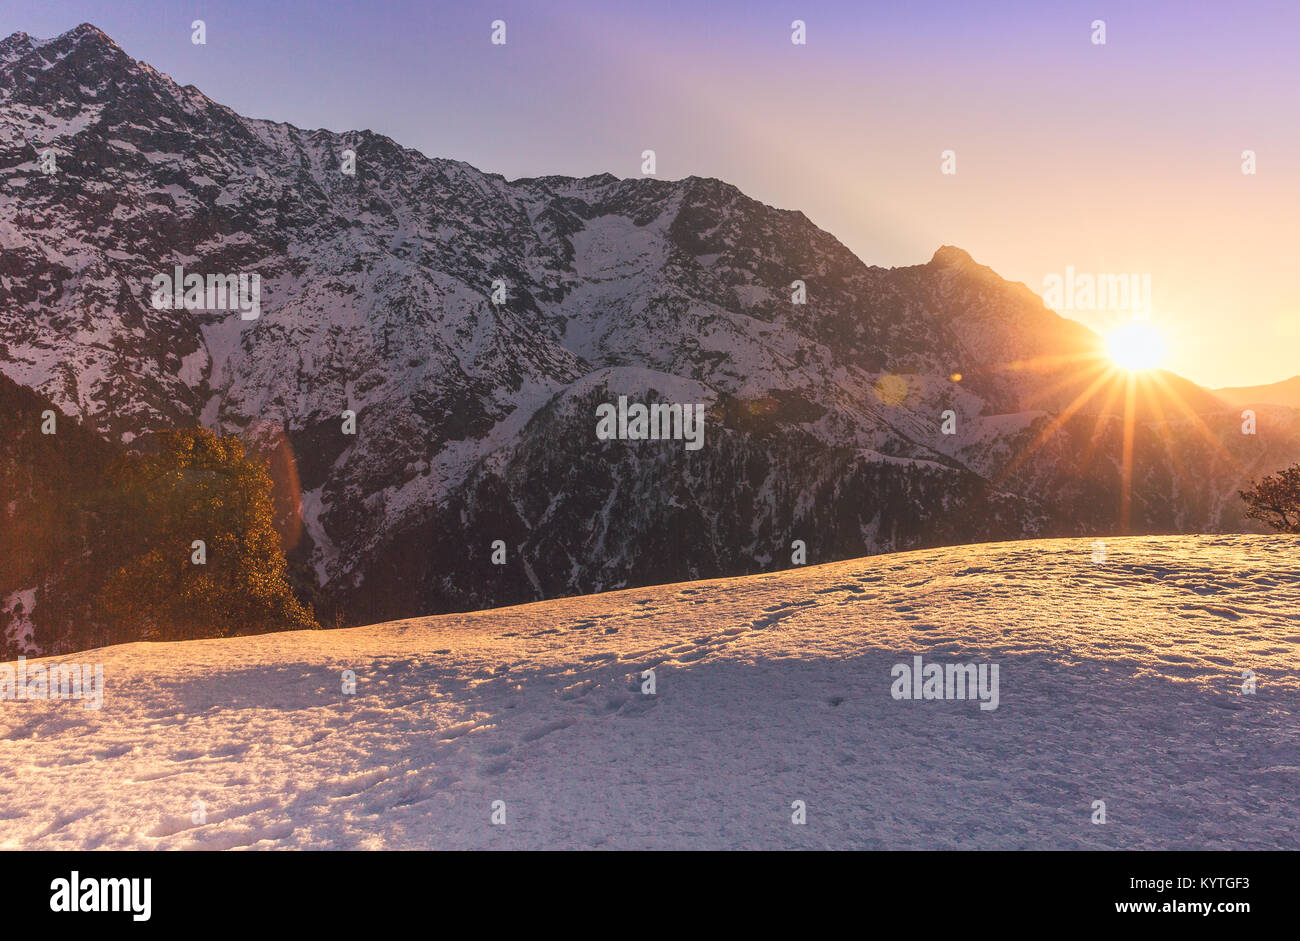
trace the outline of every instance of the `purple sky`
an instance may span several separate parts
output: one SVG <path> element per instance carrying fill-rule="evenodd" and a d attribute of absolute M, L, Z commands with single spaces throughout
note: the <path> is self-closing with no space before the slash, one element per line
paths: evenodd
<path fill-rule="evenodd" d="M 1300 372 L 1300 296 L 1294 256 L 1300 220 L 1300 5 L 1294 2 L 807 3 L 734 0 L 488 3 L 197 2 L 7 0 L 0 8 L 0 36 L 19 30 L 46 38 L 89 20 L 132 54 L 242 113 L 310 127 L 370 128 L 432 155 L 456 158 L 511 178 L 551 173 L 639 175 L 641 151 L 655 149 L 660 177 L 720 176 L 766 204 L 800 209 L 869 263 L 890 266 L 925 262 L 940 244 L 959 244 L 983 263 L 1041 293 L 1050 273 L 1150 274 L 1151 320 L 1168 338 L 1168 367 L 1211 386 L 1274 381 Z M 1131 314 L 1077 309 L 1061 311 L 1105 333 Z M 207 46 L 190 43 L 190 21 L 207 23 Z M 490 44 L 490 23 L 507 21 L 507 45 Z M 793 19 L 807 22 L 807 45 L 789 41 Z M 940 174 L 940 154 L 955 151 L 957 174 Z M 1256 151 L 1258 174 L 1241 173 L 1243 150 Z M 1093 45 L 1091 22 L 1106 20 L 1107 44 Z"/>

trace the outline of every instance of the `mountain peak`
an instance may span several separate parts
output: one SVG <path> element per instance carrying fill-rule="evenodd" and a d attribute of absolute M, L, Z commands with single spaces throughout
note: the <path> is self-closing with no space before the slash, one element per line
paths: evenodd
<path fill-rule="evenodd" d="M 16 59 L 36 48 L 38 44 L 27 32 L 18 31 L 0 41 L 0 64 L 7 63 Z"/>
<path fill-rule="evenodd" d="M 20 46 L 37 47 L 56 42 L 67 41 L 75 43 L 87 40 L 117 47 L 116 43 L 103 31 L 89 22 L 85 22 L 51 39 L 37 39 L 24 31 L 16 31 L 0 42 L 0 49 Z"/>
<path fill-rule="evenodd" d="M 968 252 L 958 247 L 949 245 L 942 245 L 934 254 L 930 262 L 932 266 L 949 267 L 963 267 L 972 266 L 976 264 Z"/>
<path fill-rule="evenodd" d="M 111 38 L 99 28 L 88 22 L 84 22 L 63 34 L 60 38 L 67 37 L 80 38 L 87 37 L 96 39 L 100 41 L 113 42 Z"/>
<path fill-rule="evenodd" d="M 123 50 L 114 40 L 99 28 L 90 23 L 86 22 L 62 34 L 50 42 L 55 46 L 62 46 L 77 49 L 84 47 L 124 55 Z"/>
<path fill-rule="evenodd" d="M 0 42 L 0 64 L 10 64 L 39 49 L 49 48 L 56 58 L 63 58 L 74 50 L 85 48 L 118 56 L 125 56 L 123 50 L 104 32 L 87 21 L 51 39 L 37 39 L 22 31 L 15 32 Z"/>

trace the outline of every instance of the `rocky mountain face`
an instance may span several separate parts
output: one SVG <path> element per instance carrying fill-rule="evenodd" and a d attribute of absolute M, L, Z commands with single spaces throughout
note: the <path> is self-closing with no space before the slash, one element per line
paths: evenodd
<path fill-rule="evenodd" d="M 327 623 L 355 623 L 683 579 L 748 573 L 897 549 L 1029 536 L 1248 530 L 1235 489 L 1300 457 L 1300 412 L 1261 405 L 1255 434 L 1243 434 L 1240 409 L 1169 373 L 1130 377 L 1109 372 L 1099 337 L 951 246 L 939 249 L 928 263 L 894 270 L 868 266 L 800 213 L 763 206 L 722 181 L 551 177 L 510 181 L 454 160 L 432 159 L 368 131 L 337 133 L 245 118 L 130 57 L 89 24 L 48 42 L 16 34 L 0 43 L 0 371 L 117 445 L 162 427 L 197 424 L 240 436 L 271 459 L 298 584 Z M 625 402 L 703 406 L 703 444 L 598 436 L 598 407 Z M 156 305 L 157 278 L 177 271 L 257 286 L 255 319 L 214 293 L 190 308 Z"/>

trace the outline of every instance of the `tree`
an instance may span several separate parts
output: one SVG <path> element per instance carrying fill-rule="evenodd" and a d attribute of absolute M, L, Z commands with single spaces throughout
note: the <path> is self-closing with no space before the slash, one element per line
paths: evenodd
<path fill-rule="evenodd" d="M 1279 531 L 1287 533 L 1300 533 L 1300 463 L 1251 484 L 1248 490 L 1238 492 L 1247 505 L 1247 517 L 1259 520 Z"/>
<path fill-rule="evenodd" d="M 106 549 L 122 560 L 108 577 L 98 599 L 99 614 L 110 626 L 114 642 L 126 640 L 176 640 L 318 627 L 310 608 L 301 605 L 290 589 L 285 558 L 274 527 L 270 477 L 265 467 L 248 459 L 238 439 L 198 428 L 158 433 L 147 452 L 124 457 L 114 469 L 113 500 L 106 511 L 108 530 L 114 535 Z M 196 560 L 196 541 L 204 544 Z"/>

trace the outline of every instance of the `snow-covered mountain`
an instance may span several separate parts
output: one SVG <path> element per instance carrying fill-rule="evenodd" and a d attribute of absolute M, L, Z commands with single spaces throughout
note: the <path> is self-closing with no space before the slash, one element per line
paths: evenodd
<path fill-rule="evenodd" d="M 245 118 L 130 57 L 99 30 L 86 24 L 47 42 L 16 33 L 0 46 L 0 372 L 47 397 L 87 427 L 122 444 L 159 427 L 195 423 L 239 434 L 275 459 L 292 557 L 346 623 L 788 566 L 798 539 L 812 562 L 911 547 L 1029 535 L 1110 533 L 1122 528 L 1123 379 L 1104 379 L 1100 338 L 951 246 L 924 264 L 891 270 L 868 266 L 798 212 L 770 208 L 716 179 L 502 178 L 457 161 L 428 157 L 368 131 L 337 133 Z M 1258 435 L 1241 435 L 1241 415 L 1191 383 L 1165 373 L 1159 401 L 1139 394 L 1128 524 L 1133 531 L 1248 530 L 1234 492 L 1246 480 L 1300 458 L 1300 412 L 1261 408 Z M 597 438 L 596 407 L 619 399 L 704 406 L 704 445 Z M 257 275 L 261 313 L 154 308 L 151 281 L 176 269 L 204 275 Z M 493 564 L 494 541 L 506 543 L 505 565 Z"/>
<path fill-rule="evenodd" d="M 31 678 L 55 663 L 102 667 L 102 702 L 0 702 L 4 849 L 377 848 L 1294 849 L 1299 838 L 1300 564 L 1294 535 L 1115 538 L 1100 557 L 1090 540 L 1047 540 L 929 549 L 741 578 L 678 584 L 341 630 L 114 647 L 23 665 Z M 931 665 L 997 666 L 996 698 L 902 699 L 897 669 Z"/>

